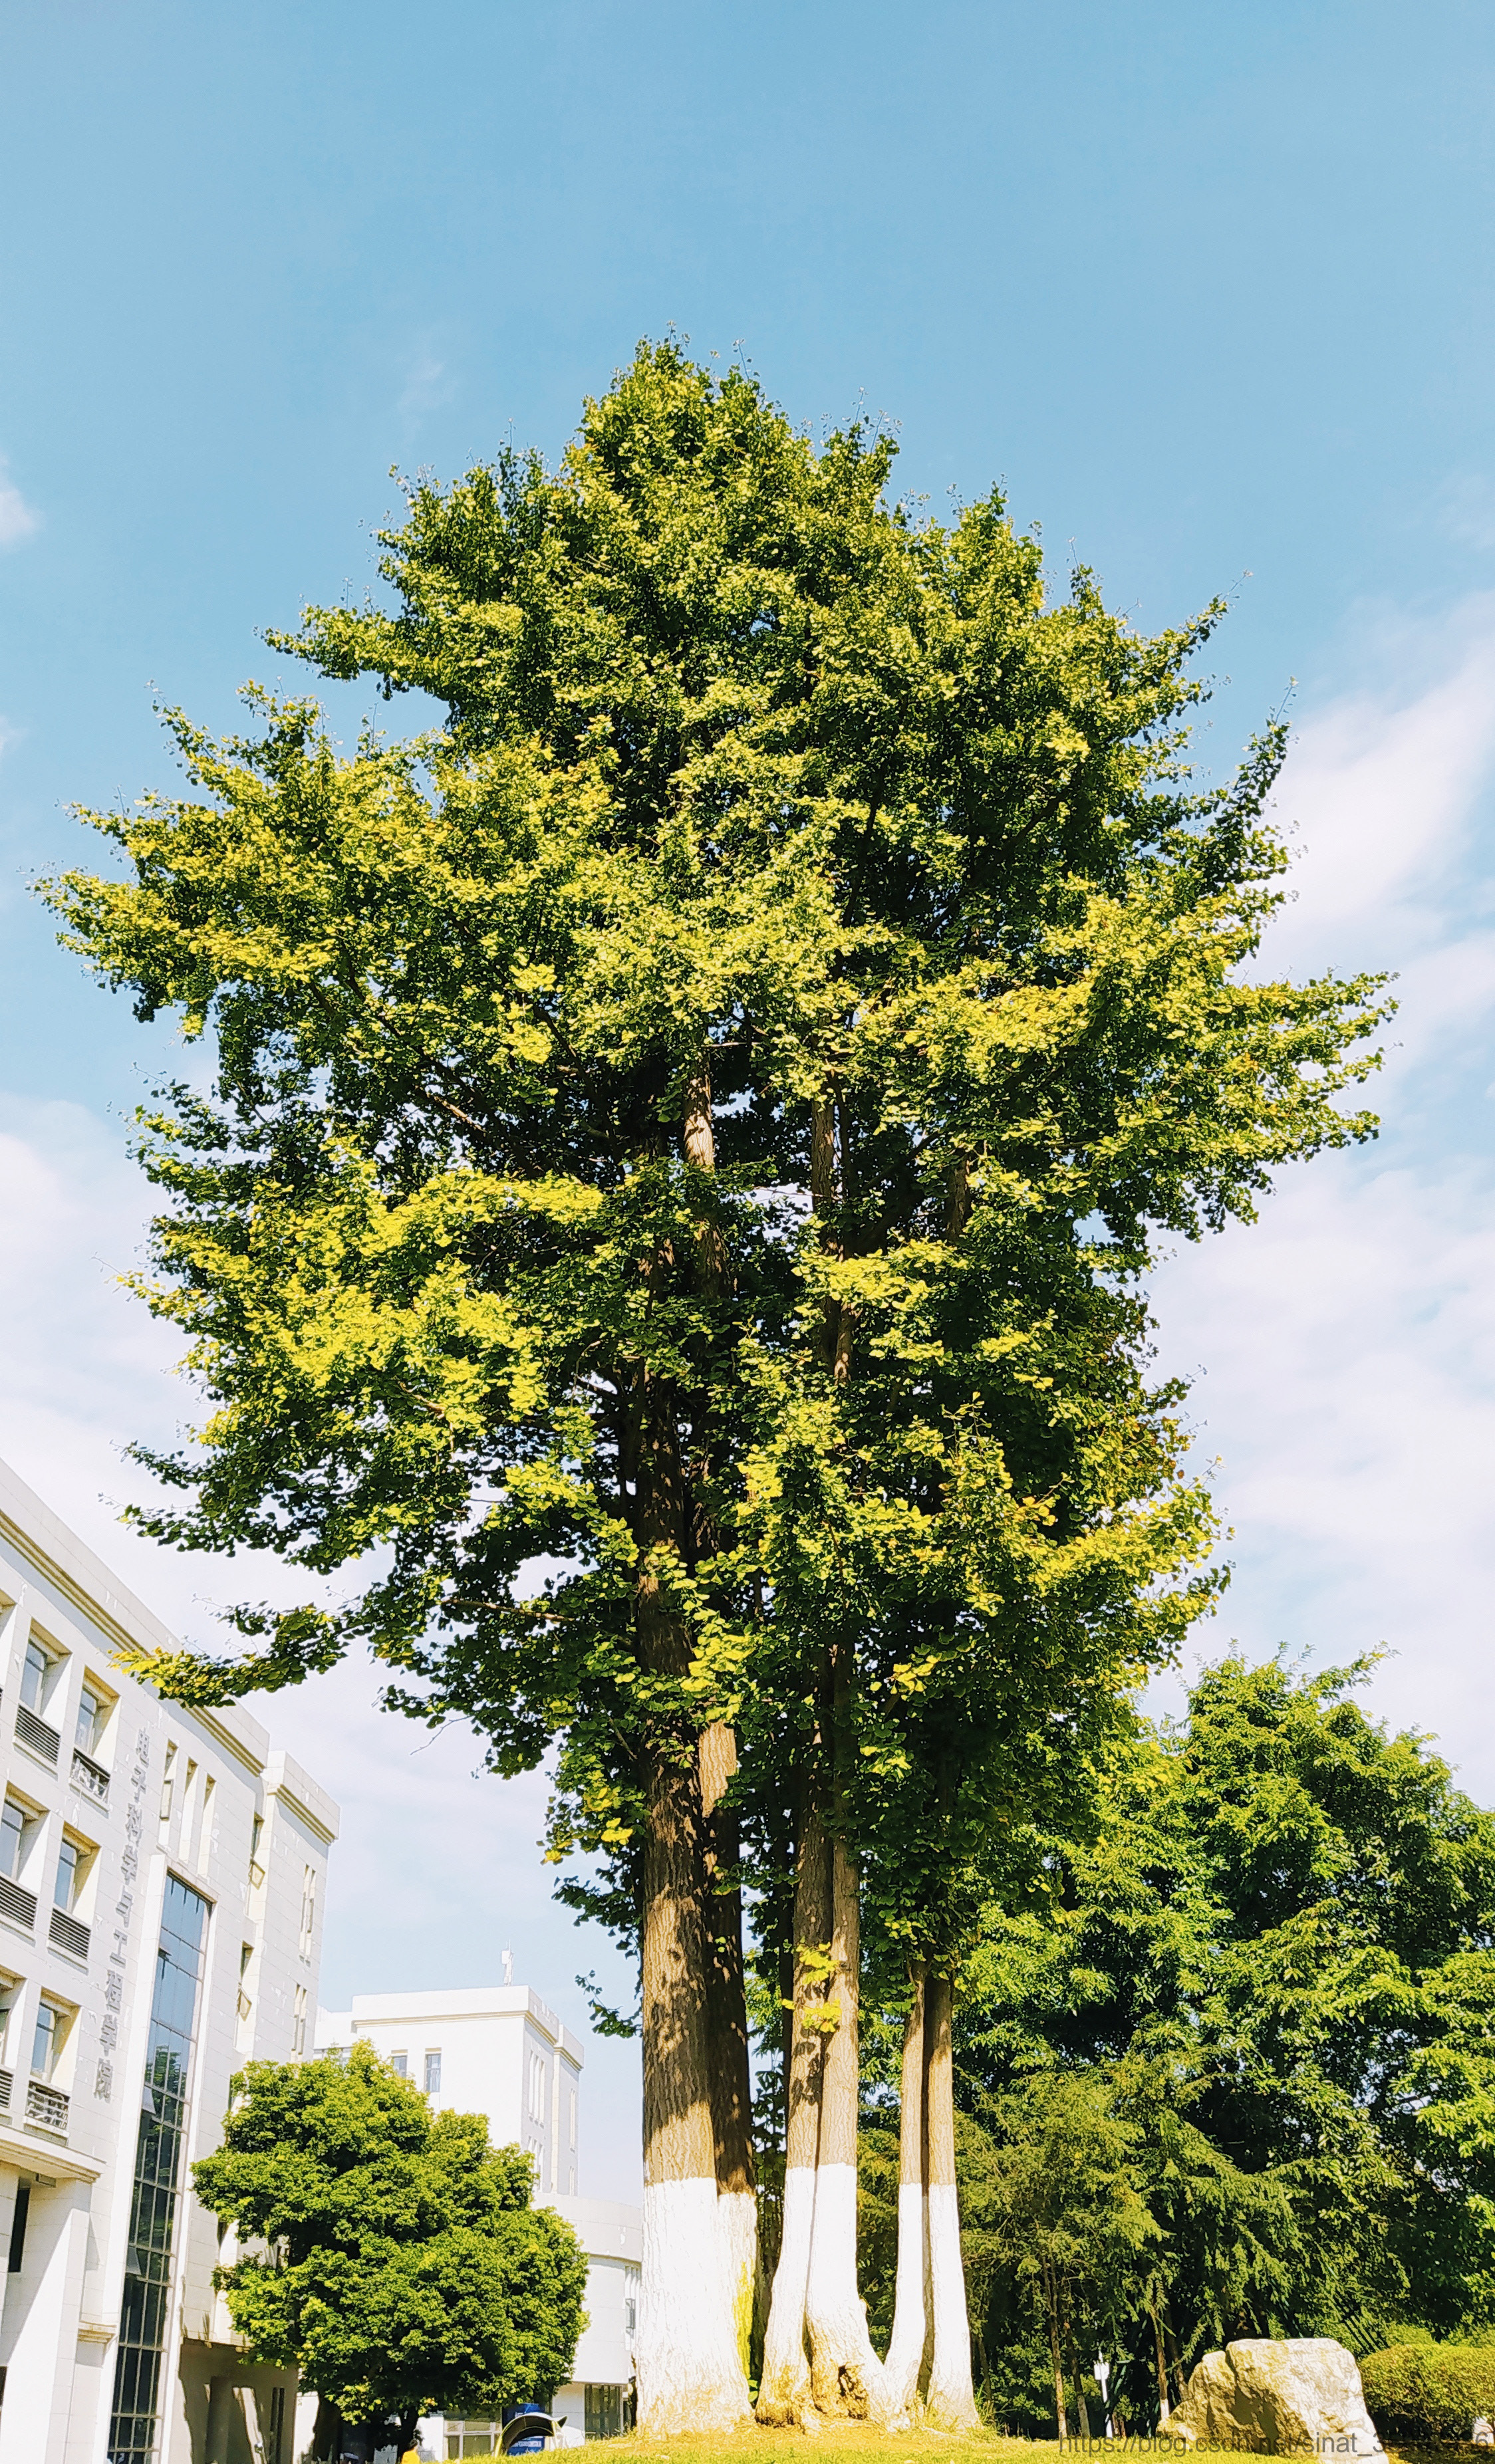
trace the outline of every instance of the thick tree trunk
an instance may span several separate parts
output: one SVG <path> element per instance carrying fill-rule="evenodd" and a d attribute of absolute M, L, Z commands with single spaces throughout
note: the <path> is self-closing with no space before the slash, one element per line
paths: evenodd
<path fill-rule="evenodd" d="M 741 1894 L 734 1877 L 738 1858 L 737 1824 L 723 1799 L 738 1765 L 733 1728 L 718 1721 L 703 1732 L 698 1747 L 709 1939 L 708 1986 L 710 2061 L 719 2225 L 743 2371 L 750 2369 L 753 2334 L 762 2300 L 752 2126 L 750 2058 L 743 1971 Z M 683 1140 L 686 1164 L 703 1174 L 715 1174 L 715 1156 L 709 1055 L 705 1053 L 687 1091 Z M 728 1287 L 728 1260 L 719 1223 L 706 1213 L 696 1220 L 695 1287 L 704 1296 L 718 1299 Z M 692 1535 L 697 1549 L 710 1554 L 716 1538 L 697 1500 Z M 696 1432 L 699 1444 L 710 1453 L 709 1420 Z"/>
<path fill-rule="evenodd" d="M 935 1973 L 929 1978 L 926 2003 L 928 2168 L 931 2284 L 934 2315 L 934 2354 L 928 2394 L 928 2417 L 937 2428 L 954 2429 L 978 2426 L 972 2378 L 970 2335 L 960 2238 L 955 2155 L 952 2036 L 952 1987 L 950 1977 Z"/>
<path fill-rule="evenodd" d="M 911 2001 L 905 2028 L 901 2078 L 900 2145 L 895 2297 L 893 2323 L 885 2367 L 890 2407 L 906 2414 L 916 2399 L 930 2336 L 931 2317 L 928 2271 L 928 2203 L 925 2183 L 925 1970 L 921 1962 L 911 1969 Z"/>
<path fill-rule="evenodd" d="M 830 1935 L 829 1847 L 817 1809 L 810 1807 L 802 1820 L 797 1853 L 794 1930 L 796 1948 L 785 2125 L 785 2164 L 780 2256 L 775 2271 L 757 2411 L 759 2421 L 780 2427 L 802 2419 L 812 2409 L 811 2382 L 805 2348 L 806 2292 L 814 2234 L 824 2035 L 816 2024 L 824 2001 L 824 1953 Z"/>
<path fill-rule="evenodd" d="M 641 2308 L 635 2351 L 639 2427 L 653 2434 L 731 2429 L 750 2409 L 718 2216 L 709 1979 L 711 1948 L 698 1749 L 665 1723 L 644 1752 L 647 1825 L 642 1856 L 642 2017 L 644 2066 L 644 2219 Z M 646 1666 L 662 1675 L 684 1676 L 690 1661 L 689 1636 L 671 1610 L 649 1553 L 667 1542 L 680 1550 L 685 1510 L 673 1397 L 656 1386 L 646 1397 L 638 1482 L 640 1563 L 636 1610 L 640 1650 Z"/>
<path fill-rule="evenodd" d="M 712 2093 L 719 2220 L 743 2369 L 750 2371 L 755 2326 L 760 2326 L 763 2299 L 752 2124 L 750 2060 L 743 1969 L 741 1893 L 735 1880 L 723 1884 L 722 1876 L 734 1877 L 739 1854 L 737 1819 L 723 1801 L 737 1765 L 733 1729 L 718 1722 L 703 1732 L 699 1745 L 699 1767 L 706 1845 L 707 1914 L 712 1944 L 708 1976 Z"/>
<path fill-rule="evenodd" d="M 660 1759 L 649 1775 L 649 1832 L 643 1853 L 643 1996 L 645 2173 L 642 2297 L 636 2352 L 639 2427 L 651 2434 L 731 2429 L 750 2409 L 719 2222 L 706 1979 L 707 1950 L 697 1835 L 695 1775 Z"/>
<path fill-rule="evenodd" d="M 827 2028 L 822 2084 L 820 2143 L 816 2180 L 814 2232 L 806 2300 L 814 2399 L 821 2412 L 884 2421 L 891 2418 L 886 2376 L 871 2344 L 858 2287 L 856 2237 L 860 1952 L 858 1875 L 848 1844 L 839 1832 L 831 1844 L 832 1903 L 830 2003 L 838 2008 L 836 2026 Z"/>

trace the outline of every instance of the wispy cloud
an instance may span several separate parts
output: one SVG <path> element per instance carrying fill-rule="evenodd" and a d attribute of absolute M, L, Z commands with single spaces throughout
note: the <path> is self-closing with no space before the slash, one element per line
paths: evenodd
<path fill-rule="evenodd" d="M 397 402 L 397 411 L 402 422 L 408 426 L 416 424 L 431 411 L 444 406 L 454 397 L 456 382 L 449 373 L 445 363 L 430 348 L 423 347 L 413 354 L 404 372 L 404 384 Z"/>
<path fill-rule="evenodd" d="M 1237 1573 L 1220 1619 L 1198 1638 L 1206 1654 L 1235 1635 L 1256 1655 L 1283 1643 L 1341 1661 L 1384 1641 L 1396 1655 L 1377 1675 L 1373 1700 L 1396 1722 L 1434 1729 L 1479 1793 L 1495 1793 L 1495 1746 L 1483 1714 L 1495 1625 L 1495 1523 L 1488 1504 L 1495 1455 L 1495 1173 L 1489 1160 L 1488 1039 L 1495 1009 L 1492 854 L 1484 812 L 1495 776 L 1495 608 L 1471 603 L 1440 646 L 1445 672 L 1415 694 L 1356 693 L 1306 717 L 1284 778 L 1281 803 L 1302 833 L 1294 899 L 1269 936 L 1267 962 L 1302 973 L 1327 965 L 1396 967 L 1400 1012 L 1389 1035 L 1388 1065 L 1370 1095 L 1384 1123 L 1376 1145 L 1296 1169 L 1263 1207 L 1261 1221 L 1185 1250 L 1164 1276 L 1157 1298 L 1165 1363 L 1192 1376 L 1201 1452 L 1223 1458 L 1216 1480 Z"/>
<path fill-rule="evenodd" d="M 25 499 L 20 490 L 8 475 L 8 466 L 4 458 L 0 456 L 0 550 L 16 547 L 40 528 L 40 517 Z"/>

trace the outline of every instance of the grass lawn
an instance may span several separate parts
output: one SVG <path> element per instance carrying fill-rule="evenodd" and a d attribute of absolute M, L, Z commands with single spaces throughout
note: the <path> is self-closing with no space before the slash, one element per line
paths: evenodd
<path fill-rule="evenodd" d="M 667 2439 L 633 2433 L 605 2441 L 606 2464 L 956 2464 L 956 2459 L 990 2459 L 990 2464 L 1059 2464 L 1058 2440 L 1031 2440 L 985 2430 L 956 2433 L 926 2429 L 891 2432 L 863 2425 L 842 2425 L 808 2435 L 798 2429 L 775 2430 L 750 2425 L 735 2434 L 683 2434 Z M 1091 2441 L 1097 2464 L 1104 2451 L 1119 2459 L 1125 2454 L 1182 2458 L 1182 2450 L 1165 2440 Z M 1392 2451 L 1388 2464 L 1432 2464 L 1433 2451 Z M 1438 2464 L 1461 2452 L 1481 2464 L 1492 2464 L 1487 2450 L 1438 2450 Z M 1089 2453 L 1072 2438 L 1064 2453 L 1078 2455 Z M 1198 2448 L 1190 2453 L 1201 2456 L 1227 2453 Z"/>
<path fill-rule="evenodd" d="M 1058 2440 L 1030 2440 L 987 2430 L 950 2433 L 927 2429 L 890 2432 L 860 2425 L 844 2425 L 809 2435 L 799 2430 L 769 2430 L 752 2424 L 734 2435 L 684 2434 L 668 2439 L 633 2433 L 605 2441 L 606 2464 L 936 2464 L 936 2459 L 990 2459 L 990 2464 L 1058 2464 Z M 1473 2464 L 1491 2464 L 1490 2452 L 1466 2443 L 1443 2448 L 1410 2447 L 1388 2450 L 1388 2464 L 1449 2464 L 1456 2456 Z M 1182 2453 L 1166 2440 L 1091 2441 L 1093 2451 L 1107 2450 L 1119 2460 L 1124 2454 L 1164 2457 Z M 1079 2455 L 1089 2453 L 1072 2438 L 1064 2453 Z M 1201 2457 L 1235 2452 L 1199 2448 L 1190 2452 Z"/>

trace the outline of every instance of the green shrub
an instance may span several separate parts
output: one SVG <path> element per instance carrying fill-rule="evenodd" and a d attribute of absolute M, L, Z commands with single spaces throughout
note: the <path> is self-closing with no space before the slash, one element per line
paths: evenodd
<path fill-rule="evenodd" d="M 1473 2418 L 1480 2413 L 1495 2417 L 1495 2347 L 1428 2343 L 1400 2343 L 1364 2357 L 1360 2365 L 1365 2398 L 1379 2433 L 1386 2441 L 1440 2443 L 1468 2440 Z"/>

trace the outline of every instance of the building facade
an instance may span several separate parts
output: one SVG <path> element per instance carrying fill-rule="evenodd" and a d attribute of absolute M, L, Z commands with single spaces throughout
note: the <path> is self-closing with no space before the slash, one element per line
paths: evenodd
<path fill-rule="evenodd" d="M 121 1652 L 174 1647 L 171 1635 L 3 1463 L 0 1470 L 0 2464 L 293 2464 L 294 2374 L 244 2364 L 210 2277 L 219 2255 L 216 2223 L 190 2192 L 189 2165 L 217 2146 L 232 2074 L 249 2058 L 286 2059 L 309 2051 L 315 2021 L 327 1852 L 338 1831 L 338 1808 L 243 1709 L 186 1713 L 121 1670 Z"/>
<path fill-rule="evenodd" d="M 532 2156 L 536 2169 L 535 2204 L 551 2206 L 574 2227 L 588 2255 L 587 2325 L 580 2341 L 571 2383 L 553 2393 L 553 2410 L 565 2419 L 565 2444 L 616 2434 L 626 2425 L 630 2395 L 642 2252 L 642 2211 L 632 2206 L 580 2195 L 582 2046 L 539 1995 L 523 1985 L 355 1998 L 350 2012 L 318 2013 L 317 2044 L 325 2051 L 363 2039 L 425 2090 L 438 2107 L 485 2114 L 494 2145 L 518 2145 Z M 435 2420 L 422 2423 L 422 2452 L 434 2458 L 487 2454 L 496 2447 L 498 2424 L 489 2420 Z"/>

